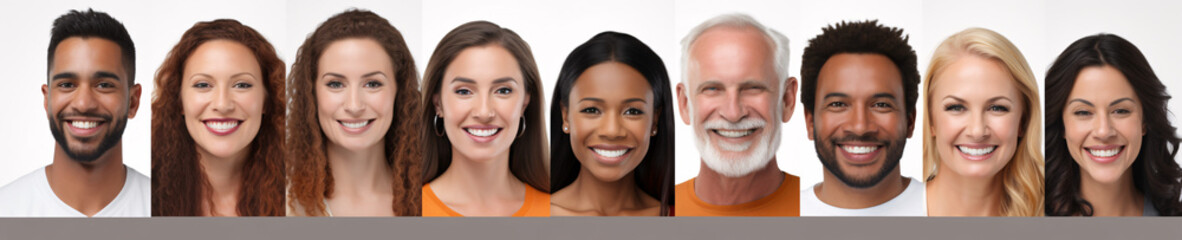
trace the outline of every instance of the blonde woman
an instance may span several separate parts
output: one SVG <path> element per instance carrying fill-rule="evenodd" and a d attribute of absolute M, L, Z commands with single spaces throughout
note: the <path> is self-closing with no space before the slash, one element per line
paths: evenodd
<path fill-rule="evenodd" d="M 935 51 L 924 81 L 925 110 L 923 123 L 924 139 L 924 174 L 926 181 L 928 212 L 929 216 L 1043 216 L 1044 165 L 1040 145 L 1041 123 L 1038 90 L 1034 76 L 1022 54 L 1012 43 L 998 33 L 983 28 L 970 28 L 950 36 Z"/>

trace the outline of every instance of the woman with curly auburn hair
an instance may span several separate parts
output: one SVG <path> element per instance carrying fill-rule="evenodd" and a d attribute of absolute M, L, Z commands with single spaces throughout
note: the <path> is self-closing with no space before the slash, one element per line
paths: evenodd
<path fill-rule="evenodd" d="M 520 36 L 510 30 L 486 21 L 474 21 L 462 25 L 446 34 L 435 49 L 426 68 L 423 87 L 426 114 L 421 116 L 423 122 L 433 124 L 422 133 L 425 160 L 422 192 L 423 216 L 550 216 L 549 176 L 546 169 L 550 157 L 543 112 L 544 106 L 540 77 L 530 48 Z"/>
<path fill-rule="evenodd" d="M 1048 70 L 1046 80 L 1047 113 L 1046 120 L 1046 216 L 1182 216 L 1182 203 L 1178 199 L 1182 189 L 1182 170 L 1176 160 L 1181 140 L 1176 134 L 1177 128 L 1170 124 L 1167 103 L 1171 97 L 1141 51 L 1129 41 L 1113 34 L 1098 34 L 1079 39 L 1071 44 L 1061 53 Z"/>
<path fill-rule="evenodd" d="M 372 12 L 352 9 L 333 16 L 318 27 L 300 47 L 291 73 L 289 139 L 291 159 L 288 163 L 290 180 L 288 215 L 310 216 L 420 216 L 420 175 L 421 153 L 419 116 L 421 112 L 418 79 L 414 61 L 400 32 L 385 19 Z"/>
<path fill-rule="evenodd" d="M 183 34 L 180 41 L 169 53 L 156 75 L 152 109 L 152 216 L 284 216 L 284 160 L 287 155 L 284 147 L 285 105 L 285 64 L 280 60 L 271 44 L 258 32 L 234 20 L 222 19 L 196 24 Z"/>
<path fill-rule="evenodd" d="M 924 158 L 928 212 L 929 216 L 1041 216 L 1043 211 L 1043 160 L 1039 143 L 1041 132 L 1038 88 L 1034 76 L 1021 52 L 1005 37 L 991 30 L 980 28 L 969 28 L 949 37 L 936 49 L 924 81 L 924 103 L 926 107 L 923 117 Z"/>

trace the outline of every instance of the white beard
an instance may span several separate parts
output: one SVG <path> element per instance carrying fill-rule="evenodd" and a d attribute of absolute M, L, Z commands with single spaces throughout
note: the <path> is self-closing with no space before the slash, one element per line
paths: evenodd
<path fill-rule="evenodd" d="M 708 168 L 724 176 L 733 178 L 747 175 L 766 166 L 774 157 L 780 143 L 781 135 L 779 129 L 781 125 L 780 117 L 778 113 L 773 115 L 773 122 L 770 126 L 761 119 L 751 118 L 744 119 L 737 123 L 731 123 L 721 119 L 708 121 L 699 126 L 696 122 L 691 124 L 695 129 L 695 143 L 702 160 Z M 721 141 L 717 141 L 718 146 L 709 143 L 711 135 L 705 131 L 711 128 L 729 128 L 733 129 L 748 128 L 752 126 L 763 126 L 764 130 L 758 140 L 741 144 L 733 144 Z M 755 148 L 750 150 L 750 154 L 743 156 L 736 153 L 748 150 L 753 144 Z M 690 111 L 692 116 L 693 109 L 691 104 Z"/>

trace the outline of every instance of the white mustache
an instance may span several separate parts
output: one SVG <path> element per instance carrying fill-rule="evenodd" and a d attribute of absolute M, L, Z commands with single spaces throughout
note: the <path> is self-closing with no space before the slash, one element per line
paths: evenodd
<path fill-rule="evenodd" d="M 762 119 L 756 118 L 744 118 L 738 122 L 733 123 L 725 120 L 719 119 L 708 120 L 702 123 L 703 129 L 714 129 L 737 130 L 743 130 L 757 128 L 761 128 L 766 126 L 766 122 Z"/>

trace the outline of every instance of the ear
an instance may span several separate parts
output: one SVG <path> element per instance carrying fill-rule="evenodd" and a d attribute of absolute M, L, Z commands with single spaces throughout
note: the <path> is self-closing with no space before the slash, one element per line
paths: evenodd
<path fill-rule="evenodd" d="M 689 114 L 688 103 L 688 96 L 687 96 L 685 83 L 679 83 L 676 85 L 677 99 L 679 110 L 679 114 L 684 124 L 688 125 L 691 123 Z"/>
<path fill-rule="evenodd" d="M 135 84 L 130 88 L 129 97 L 129 106 L 127 118 L 132 119 L 135 117 L 139 107 L 140 107 L 140 102 L 142 90 L 142 86 L 139 84 Z"/>
<path fill-rule="evenodd" d="M 907 138 L 909 139 L 912 137 L 914 130 L 916 116 L 916 112 L 914 111 L 909 112 L 908 121 Z"/>
<path fill-rule="evenodd" d="M 441 106 L 441 98 L 439 94 L 433 94 L 432 97 L 431 96 L 434 108 L 436 117 L 441 117 L 443 111 Z"/>
<path fill-rule="evenodd" d="M 522 108 L 524 113 L 525 109 L 528 109 L 531 97 L 531 95 L 529 94 L 525 94 L 524 97 L 524 103 Z"/>
<path fill-rule="evenodd" d="M 814 114 L 808 110 L 804 111 L 805 122 L 807 131 L 807 136 L 810 141 L 815 141 L 814 136 Z"/>
<path fill-rule="evenodd" d="M 568 112 L 568 108 L 565 106 L 560 106 L 560 109 L 562 121 L 562 125 L 560 125 L 564 128 L 563 132 L 569 134 L 569 130 L 570 126 L 569 127 Z"/>
<path fill-rule="evenodd" d="M 43 84 L 41 87 L 41 91 L 43 94 L 43 107 L 47 114 L 51 114 L 50 113 L 48 102 L 49 95 L 48 92 L 49 90 L 47 85 Z"/>
<path fill-rule="evenodd" d="M 798 88 L 798 83 L 796 77 L 789 77 L 785 82 L 786 87 L 783 90 L 783 104 L 782 115 L 781 121 L 786 124 L 792 116 L 796 102 L 795 101 Z"/>

